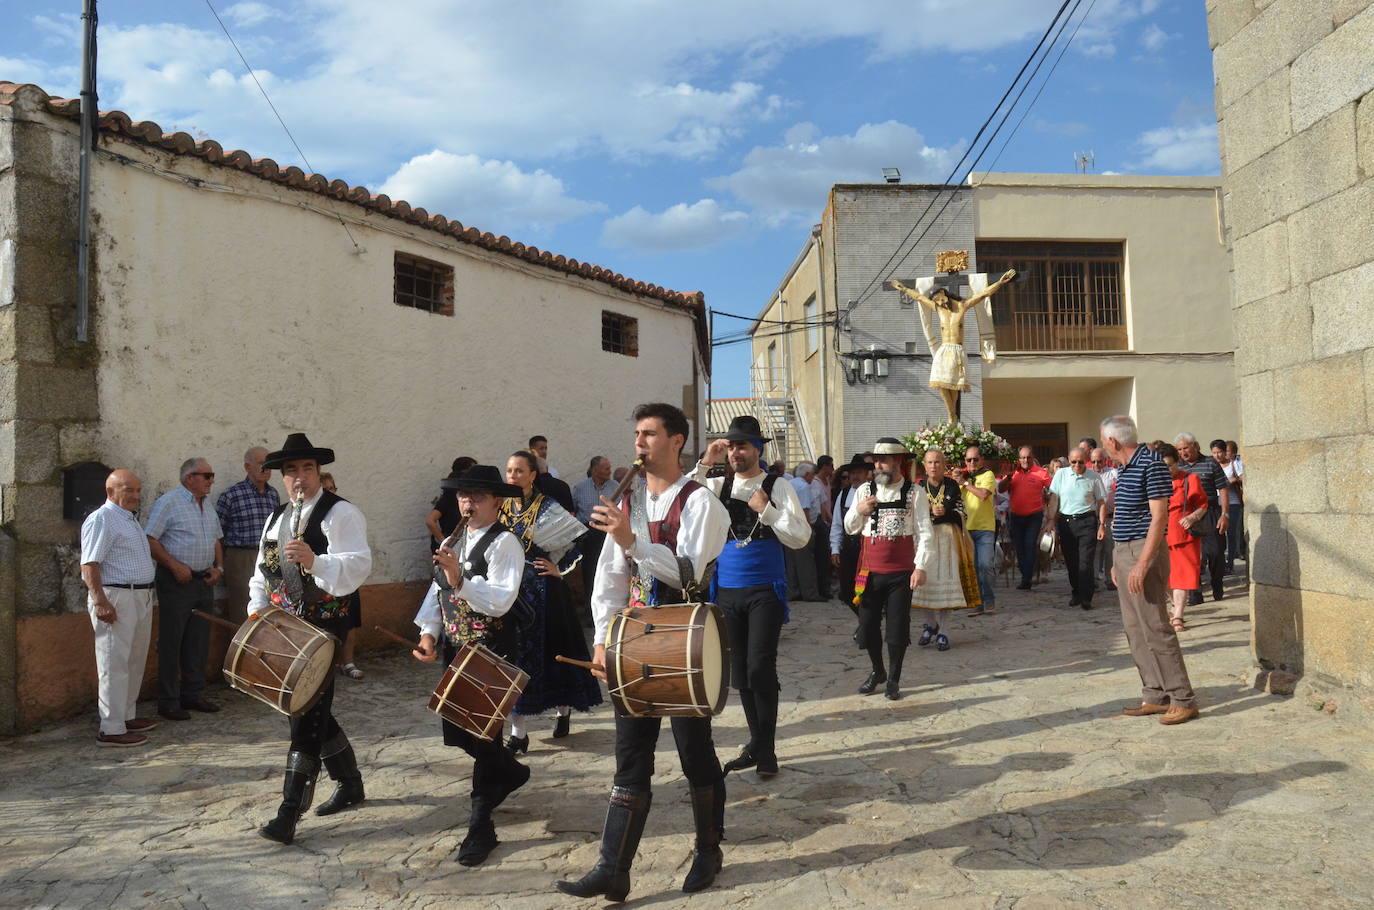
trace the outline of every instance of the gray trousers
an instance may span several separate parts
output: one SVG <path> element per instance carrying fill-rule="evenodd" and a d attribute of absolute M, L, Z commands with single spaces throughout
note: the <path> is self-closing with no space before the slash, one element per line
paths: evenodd
<path fill-rule="evenodd" d="M 1185 666 L 1177 636 L 1169 624 L 1167 611 L 1169 563 L 1167 547 L 1160 547 L 1146 573 L 1142 593 L 1130 593 L 1128 579 L 1143 553 L 1144 539 L 1115 543 L 1114 559 L 1123 624 L 1129 647 L 1142 682 L 1142 702 L 1156 705 L 1195 706 L 1195 697 Z"/>
<path fill-rule="evenodd" d="M 829 599 L 821 597 L 818 586 L 815 558 L 810 545 L 798 550 L 783 546 L 789 601 L 809 601 L 818 602 Z"/>

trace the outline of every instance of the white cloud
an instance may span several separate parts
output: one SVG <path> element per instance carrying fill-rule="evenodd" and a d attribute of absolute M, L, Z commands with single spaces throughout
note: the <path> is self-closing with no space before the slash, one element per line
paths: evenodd
<path fill-rule="evenodd" d="M 1209 174 L 1217 173 L 1220 165 L 1217 131 L 1215 123 L 1202 123 L 1193 125 L 1162 127 L 1147 131 L 1139 137 L 1138 144 L 1144 155 L 1138 169 Z"/>
<path fill-rule="evenodd" d="M 1168 41 L 1177 36 L 1166 32 L 1155 23 L 1150 23 L 1143 31 L 1140 41 L 1142 47 L 1148 52 L 1155 53 L 1161 50 Z"/>
<path fill-rule="evenodd" d="M 586 214 L 606 210 L 603 204 L 580 200 L 569 196 L 562 181 L 543 170 L 526 172 L 510 161 L 484 160 L 475 155 L 461 155 L 439 150 L 412 157 L 380 186 L 379 191 L 392 198 L 494 233 L 508 233 L 517 228 L 542 229 Z"/>
<path fill-rule="evenodd" d="M 717 244 L 746 230 L 749 224 L 749 216 L 744 212 L 727 210 L 713 199 L 705 198 L 693 204 L 679 203 L 658 214 L 652 213 L 639 206 L 607 220 L 603 228 L 601 240 L 607 246 L 657 253 L 701 249 Z"/>
<path fill-rule="evenodd" d="M 232 22 L 243 27 L 253 27 L 278 16 L 278 11 L 267 4 L 253 0 L 248 0 L 231 5 L 225 10 L 224 15 Z"/>
<path fill-rule="evenodd" d="M 814 220 L 825 203 L 825 194 L 833 183 L 879 181 L 882 167 L 899 167 L 906 182 L 944 180 L 957 157 L 958 147 L 942 148 L 928 146 L 919 130 L 896 121 L 862 125 L 851 135 L 819 136 L 815 125 L 801 122 L 787 131 L 780 146 L 755 147 L 744 158 L 743 166 L 734 173 L 707 181 L 714 188 L 727 190 L 740 200 L 747 203 L 768 223 L 807 219 Z"/>
<path fill-rule="evenodd" d="M 1086 56 L 1096 58 L 1109 58 L 1115 55 L 1116 51 L 1116 47 L 1114 43 L 1110 41 L 1083 44 L 1081 52 Z"/>

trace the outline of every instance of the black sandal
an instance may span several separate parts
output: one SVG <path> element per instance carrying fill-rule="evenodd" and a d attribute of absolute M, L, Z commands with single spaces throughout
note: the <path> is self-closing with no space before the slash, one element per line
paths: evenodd
<path fill-rule="evenodd" d="M 938 627 L 933 627 L 927 624 L 923 626 L 922 633 L 917 642 L 918 646 L 924 647 L 929 645 L 938 631 Z"/>

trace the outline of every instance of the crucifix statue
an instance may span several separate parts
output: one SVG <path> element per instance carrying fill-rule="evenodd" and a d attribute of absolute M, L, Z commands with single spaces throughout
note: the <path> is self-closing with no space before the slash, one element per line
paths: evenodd
<path fill-rule="evenodd" d="M 941 275 L 917 280 L 915 289 L 893 279 L 890 286 L 911 298 L 935 315 L 939 322 L 939 340 L 936 344 L 923 313 L 920 321 L 933 355 L 929 386 L 939 390 L 951 423 L 958 419 L 960 393 L 970 388 L 966 375 L 966 359 L 963 346 L 964 316 L 973 307 L 984 305 L 988 312 L 977 311 L 981 323 L 986 319 L 990 337 L 983 340 L 981 353 L 985 360 L 995 360 L 995 336 L 991 336 L 991 318 L 989 298 L 1017 275 L 1013 268 L 1005 272 L 998 281 L 988 286 L 986 274 L 968 275 L 967 282 L 972 294 L 966 299 L 958 294 L 963 281 L 959 275 L 968 269 L 968 251 L 937 253 L 937 270 Z"/>

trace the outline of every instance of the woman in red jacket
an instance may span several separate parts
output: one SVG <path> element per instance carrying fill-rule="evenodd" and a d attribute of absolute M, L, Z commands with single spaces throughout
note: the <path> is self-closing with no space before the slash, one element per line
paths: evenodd
<path fill-rule="evenodd" d="M 1173 482 L 1173 493 L 1170 499 L 1166 540 L 1170 563 L 1169 584 L 1172 596 L 1171 625 L 1175 631 L 1186 631 L 1183 614 L 1189 591 L 1197 589 L 1200 579 L 1202 541 L 1188 530 L 1206 517 L 1208 501 L 1197 476 L 1179 468 L 1179 455 L 1176 447 L 1162 442 L 1156 451 L 1169 469 Z"/>

